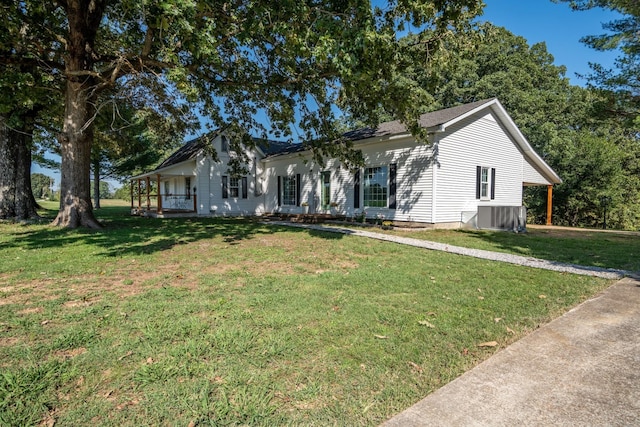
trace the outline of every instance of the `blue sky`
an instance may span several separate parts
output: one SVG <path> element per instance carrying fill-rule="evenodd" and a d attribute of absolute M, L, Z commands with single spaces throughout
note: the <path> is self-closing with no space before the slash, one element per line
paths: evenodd
<path fill-rule="evenodd" d="M 484 0 L 486 5 L 483 16 L 479 17 L 479 21 L 488 21 L 498 26 L 505 27 L 511 32 L 527 39 L 529 45 L 545 41 L 549 53 L 553 55 L 555 60 L 555 65 L 563 65 L 567 67 L 566 76 L 570 78 L 573 85 L 585 85 L 585 80 L 576 78 L 576 73 L 586 74 L 590 73 L 589 62 L 598 63 L 611 68 L 613 64 L 616 54 L 612 52 L 601 52 L 591 49 L 580 42 L 581 38 L 587 35 L 597 35 L 605 33 L 601 24 L 614 20 L 619 15 L 600 9 L 594 9 L 587 11 L 572 11 L 566 3 L 555 4 L 550 0 Z"/>
<path fill-rule="evenodd" d="M 612 67 L 616 54 L 611 52 L 599 52 L 587 47 L 580 42 L 581 38 L 587 35 L 603 34 L 602 24 L 618 17 L 611 12 L 598 9 L 576 12 L 572 11 L 566 3 L 557 4 L 549 0 L 484 0 L 486 4 L 483 15 L 478 20 L 483 21 L 488 21 L 498 26 L 505 27 L 511 32 L 527 39 L 529 45 L 545 41 L 549 53 L 553 55 L 555 60 L 555 65 L 563 65 L 567 67 L 566 75 L 574 85 L 584 85 L 585 81 L 576 77 L 576 73 L 589 74 L 589 62 L 599 63 L 607 67 Z M 43 169 L 34 163 L 32 173 L 43 173 L 54 178 L 56 188 L 60 183 L 60 175 L 58 170 Z M 112 185 L 117 183 L 109 181 Z"/>

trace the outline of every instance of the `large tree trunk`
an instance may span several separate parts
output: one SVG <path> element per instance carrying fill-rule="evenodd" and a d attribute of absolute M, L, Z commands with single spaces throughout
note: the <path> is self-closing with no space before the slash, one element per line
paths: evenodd
<path fill-rule="evenodd" d="M 69 80 L 66 87 L 65 116 L 63 130 L 59 137 L 61 152 L 61 173 L 60 206 L 59 212 L 53 223 L 54 225 L 72 228 L 83 226 L 91 228 L 101 228 L 100 223 L 95 219 L 90 197 L 90 183 L 91 145 L 93 138 L 93 125 L 89 123 L 92 116 L 89 95 L 90 88 L 83 82 L 76 82 Z"/>
<path fill-rule="evenodd" d="M 10 139 L 10 131 L 6 124 L 6 118 L 0 115 L 0 219 L 7 219 L 15 217 L 15 195 L 16 173 L 16 165 L 17 149 Z"/>
<path fill-rule="evenodd" d="M 94 176 L 93 182 L 94 200 L 93 205 L 94 209 L 100 209 L 100 162 L 99 157 L 98 160 L 94 159 L 93 164 L 93 178 Z"/>
<path fill-rule="evenodd" d="M 33 195 L 31 185 L 31 153 L 33 126 L 33 117 L 26 115 L 22 119 L 23 125 L 21 131 L 10 130 L 6 125 L 4 117 L 0 117 L 0 218 L 20 220 L 39 218 L 37 211 L 38 206 Z"/>
<path fill-rule="evenodd" d="M 34 125 L 34 120 L 33 113 L 24 116 L 23 132 L 14 132 L 16 138 L 17 146 L 16 181 L 16 194 L 15 198 L 16 204 L 16 217 L 21 220 L 26 219 L 39 218 L 37 211 L 38 206 L 32 191 L 31 179 L 32 148 Z"/>
<path fill-rule="evenodd" d="M 91 228 L 101 228 L 100 223 L 95 219 L 90 198 L 90 182 L 91 146 L 93 139 L 93 117 L 96 94 L 95 80 L 92 74 L 95 39 L 105 7 L 104 1 L 96 0 L 66 0 L 65 7 L 68 23 L 67 50 L 65 69 L 67 79 L 63 130 L 59 137 L 61 152 L 61 183 L 60 210 L 53 224 L 59 226 L 74 228 L 85 226 Z"/>

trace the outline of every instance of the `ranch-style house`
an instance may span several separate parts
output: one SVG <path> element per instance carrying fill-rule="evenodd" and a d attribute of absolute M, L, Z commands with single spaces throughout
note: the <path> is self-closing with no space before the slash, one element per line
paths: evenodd
<path fill-rule="evenodd" d="M 494 98 L 427 113 L 420 117 L 420 125 L 428 132 L 428 143 L 421 143 L 398 121 L 382 123 L 375 129 L 362 129 L 345 134 L 364 155 L 365 165 L 354 171 L 334 159 L 326 159 L 324 167 L 313 161 L 311 153 L 300 144 L 285 144 L 281 142 L 257 143 L 255 148 L 246 148 L 248 174 L 234 177 L 227 166 L 234 153 L 230 150 L 229 137 L 222 131 L 209 138 L 218 154 L 218 161 L 214 161 L 203 148 L 202 138 L 189 141 L 152 171 L 132 178 L 132 213 L 159 217 L 175 214 L 208 215 L 325 214 L 340 217 L 359 217 L 376 218 L 437 228 L 470 226 L 479 228 L 520 229 L 525 227 L 526 214 L 522 206 L 524 186 L 548 186 L 547 224 L 551 223 L 552 186 L 563 181 L 533 149 L 498 100 Z"/>

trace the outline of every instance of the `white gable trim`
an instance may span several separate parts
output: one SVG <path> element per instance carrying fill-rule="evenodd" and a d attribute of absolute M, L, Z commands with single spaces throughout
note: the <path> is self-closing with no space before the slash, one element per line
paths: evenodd
<path fill-rule="evenodd" d="M 195 168 L 196 162 L 196 158 L 201 156 L 202 150 L 197 153 L 197 157 L 185 160 L 185 161 L 170 165 L 163 168 L 153 170 L 153 171 L 135 176 L 131 177 L 130 180 L 140 179 L 148 177 L 155 177 L 159 174 L 165 176 L 188 176 L 182 173 L 178 174 L 167 174 L 163 172 L 169 171 L 180 167 L 188 163 L 193 163 Z"/>
<path fill-rule="evenodd" d="M 525 157 L 532 161 L 544 174 L 549 181 L 554 184 L 559 184 L 563 181 L 555 172 L 534 150 L 508 114 L 498 99 L 494 98 L 470 111 L 455 118 L 441 125 L 440 129 L 444 129 L 461 121 L 487 108 L 491 108 L 493 112 L 497 114 L 503 124 L 511 134 L 519 148 L 523 151 Z"/>

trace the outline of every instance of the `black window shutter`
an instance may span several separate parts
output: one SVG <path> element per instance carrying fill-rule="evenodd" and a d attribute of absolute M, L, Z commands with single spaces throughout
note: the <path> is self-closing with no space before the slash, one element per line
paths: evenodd
<path fill-rule="evenodd" d="M 242 197 L 243 199 L 247 199 L 248 197 L 248 184 L 247 177 L 242 177 Z"/>
<path fill-rule="evenodd" d="M 278 205 L 279 207 L 282 206 L 282 178 L 283 177 L 279 176 L 277 178 L 277 189 Z"/>
<path fill-rule="evenodd" d="M 393 163 L 389 165 L 389 209 L 396 209 L 397 205 L 396 200 L 396 186 L 397 164 Z"/>
<path fill-rule="evenodd" d="M 494 200 L 495 198 L 495 184 L 496 172 L 495 168 L 492 168 L 491 171 L 491 191 L 490 196 L 491 200 Z"/>
<path fill-rule="evenodd" d="M 228 199 L 228 177 L 226 176 L 222 176 L 222 198 L 226 199 L 227 197 Z"/>
<path fill-rule="evenodd" d="M 301 202 L 301 174 L 296 174 L 296 206 L 300 206 Z"/>
<path fill-rule="evenodd" d="M 359 169 L 355 172 L 354 181 L 354 209 L 359 209 L 360 207 L 360 171 Z"/>
<path fill-rule="evenodd" d="M 476 199 L 480 199 L 481 197 L 481 180 L 482 168 L 481 166 L 477 166 L 476 185 Z"/>

